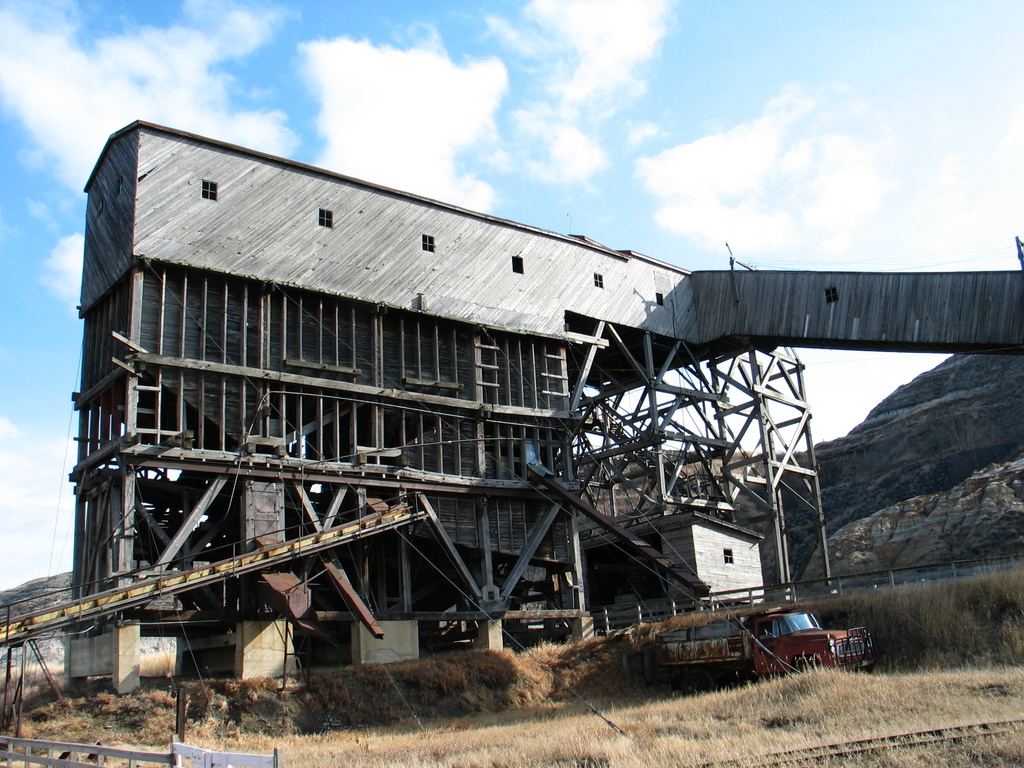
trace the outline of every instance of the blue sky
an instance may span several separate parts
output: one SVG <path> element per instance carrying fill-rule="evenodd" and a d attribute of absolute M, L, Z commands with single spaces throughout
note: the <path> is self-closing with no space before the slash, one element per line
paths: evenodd
<path fill-rule="evenodd" d="M 70 393 L 77 389 L 81 328 L 76 314 L 85 200 L 82 188 L 107 136 L 136 118 L 169 125 L 555 231 L 583 234 L 616 249 L 631 249 L 691 269 L 725 268 L 727 240 L 736 256 L 761 268 L 884 270 L 1019 269 L 1014 249 L 1024 167 L 1024 5 L 1016 2 L 690 2 L 686 0 L 567 0 L 359 3 L 70 0 L 0 2 L 0 369 L 0 588 L 69 567 L 72 493 L 65 479 L 73 424 Z M 845 434 L 885 394 L 942 358 L 807 351 L 808 385 L 818 440 Z"/>

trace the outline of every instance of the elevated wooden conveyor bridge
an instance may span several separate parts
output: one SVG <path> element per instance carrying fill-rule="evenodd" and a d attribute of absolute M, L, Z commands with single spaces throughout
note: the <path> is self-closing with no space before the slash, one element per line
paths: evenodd
<path fill-rule="evenodd" d="M 977 353 L 1021 354 L 1024 350 L 1024 271 L 907 273 L 883 273 L 808 271 L 747 271 L 691 272 L 683 289 L 691 294 L 684 300 L 700 330 L 686 342 L 714 353 L 739 343 L 750 343 L 766 349 L 780 346 L 900 352 Z"/>
<path fill-rule="evenodd" d="M 47 632 L 103 617 L 146 604 L 158 598 L 176 595 L 216 583 L 225 579 L 268 570 L 302 557 L 323 552 L 335 547 L 416 522 L 429 516 L 425 510 L 402 506 L 384 512 L 374 513 L 354 521 L 284 542 L 266 545 L 249 552 L 183 571 L 168 571 L 160 575 L 140 579 L 132 584 L 99 592 L 25 615 L 0 615 L 0 646 L 20 645 Z M 130 573 L 121 578 L 130 579 Z"/>

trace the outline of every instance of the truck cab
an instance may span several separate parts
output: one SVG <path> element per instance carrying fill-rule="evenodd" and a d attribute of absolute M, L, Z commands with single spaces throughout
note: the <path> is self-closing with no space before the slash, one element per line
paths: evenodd
<path fill-rule="evenodd" d="M 754 672 L 759 675 L 783 673 L 816 666 L 829 667 L 837 666 L 864 668 L 874 664 L 874 646 L 872 636 L 863 628 L 840 630 L 824 629 L 814 614 L 795 612 L 785 609 L 777 609 L 748 617 L 748 627 L 755 641 L 753 645 Z"/>

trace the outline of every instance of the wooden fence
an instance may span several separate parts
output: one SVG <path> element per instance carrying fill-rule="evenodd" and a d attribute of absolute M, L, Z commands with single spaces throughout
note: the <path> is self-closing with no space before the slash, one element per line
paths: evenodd
<path fill-rule="evenodd" d="M 28 768 L 32 766 L 43 766 L 47 768 L 94 768 L 99 765 L 108 768 L 148 768 L 155 766 L 163 768 L 284 768 L 283 751 L 277 748 L 272 755 L 262 755 L 216 751 L 175 743 L 167 752 L 154 752 L 94 745 L 14 738 L 0 735 L 0 764 L 9 768 Z"/>

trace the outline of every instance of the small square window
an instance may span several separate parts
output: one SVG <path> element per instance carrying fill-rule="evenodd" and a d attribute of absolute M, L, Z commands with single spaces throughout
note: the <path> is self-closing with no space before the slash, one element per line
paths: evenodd
<path fill-rule="evenodd" d="M 512 272 L 519 274 L 524 274 L 524 262 L 523 258 L 519 255 L 512 256 Z"/>
<path fill-rule="evenodd" d="M 202 198 L 216 201 L 218 198 L 218 186 L 217 182 L 206 180 L 202 180 Z"/>
<path fill-rule="evenodd" d="M 656 304 L 660 306 L 664 306 L 664 294 L 659 292 L 655 294 Z"/>
<path fill-rule="evenodd" d="M 732 549 L 723 549 L 724 564 L 734 564 L 734 555 Z"/>
<path fill-rule="evenodd" d="M 333 226 L 333 211 L 331 210 L 320 208 L 318 212 L 318 224 L 323 227 L 332 228 Z"/>
<path fill-rule="evenodd" d="M 825 289 L 825 297 L 826 303 L 834 303 L 838 301 L 838 292 L 837 287 L 833 286 Z"/>
<path fill-rule="evenodd" d="M 434 236 L 423 234 L 422 237 L 422 248 L 424 251 L 435 252 L 435 240 Z"/>
<path fill-rule="evenodd" d="M 593 278 L 595 287 L 603 289 L 604 287 L 604 282 L 603 275 L 599 273 L 594 273 Z"/>

